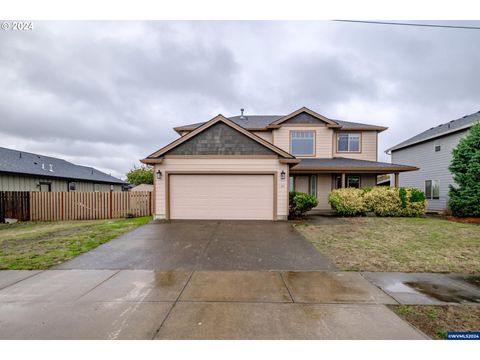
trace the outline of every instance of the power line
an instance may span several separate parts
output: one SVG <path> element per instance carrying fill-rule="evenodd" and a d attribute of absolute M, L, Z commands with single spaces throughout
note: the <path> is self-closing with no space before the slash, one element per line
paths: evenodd
<path fill-rule="evenodd" d="M 350 20 L 332 20 L 338 22 L 361 23 L 369 24 L 386 25 L 412 26 L 423 27 L 445 28 L 460 29 L 480 30 L 480 27 L 471 26 L 449 25 L 430 24 L 410 23 L 393 22 L 373 21 Z"/>

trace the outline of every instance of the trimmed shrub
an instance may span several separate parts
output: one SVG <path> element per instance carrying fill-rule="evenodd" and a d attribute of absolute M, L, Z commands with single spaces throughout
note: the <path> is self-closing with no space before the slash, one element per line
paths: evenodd
<path fill-rule="evenodd" d="M 402 206 L 402 202 L 397 188 L 383 187 L 376 187 L 369 192 L 364 194 L 364 198 L 365 204 L 368 210 L 374 212 L 378 216 L 401 216 Z"/>
<path fill-rule="evenodd" d="M 318 205 L 318 199 L 314 195 L 310 195 L 305 193 L 293 191 L 289 193 L 289 217 L 298 217 L 302 216 L 309 211 Z"/>
<path fill-rule="evenodd" d="M 349 216 L 353 216 L 363 214 L 366 210 L 365 203 L 363 197 L 364 192 L 360 189 L 352 188 L 344 188 L 333 190 L 329 195 L 328 200 L 330 204 L 340 215 Z"/>
<path fill-rule="evenodd" d="M 387 217 L 391 216 L 412 217 L 416 217 L 424 215 L 426 211 L 427 204 L 424 193 L 416 189 L 406 188 L 393 188 L 380 186 L 366 189 L 358 189 L 352 188 L 338 189 L 331 192 L 329 196 L 329 202 L 332 206 L 340 215 L 349 216 L 359 215 L 370 211 L 374 213 L 378 216 Z"/>

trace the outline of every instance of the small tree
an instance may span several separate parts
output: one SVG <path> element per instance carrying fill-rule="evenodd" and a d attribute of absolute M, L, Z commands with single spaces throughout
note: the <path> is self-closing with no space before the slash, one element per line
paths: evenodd
<path fill-rule="evenodd" d="M 134 168 L 130 170 L 127 174 L 127 181 L 131 184 L 137 185 L 144 184 L 153 184 L 153 168 L 149 166 L 144 166 L 138 167 L 134 166 Z"/>
<path fill-rule="evenodd" d="M 453 158 L 449 170 L 453 173 L 453 178 L 457 186 L 450 185 L 449 196 L 449 206 L 452 211 L 453 215 L 461 217 L 476 216 L 480 216 L 480 123 L 476 123 L 470 130 L 467 136 L 461 139 L 457 147 L 453 151 Z"/>

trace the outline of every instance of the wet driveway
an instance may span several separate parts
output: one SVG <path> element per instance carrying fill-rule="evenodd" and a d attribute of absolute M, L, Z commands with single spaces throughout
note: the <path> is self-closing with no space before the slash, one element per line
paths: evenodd
<path fill-rule="evenodd" d="M 85 254 L 79 256 L 58 266 L 57 269 L 138 269 L 161 270 L 279 270 L 283 271 L 294 270 L 335 270 L 334 265 L 322 255 L 287 222 L 249 221 L 172 221 L 170 222 L 153 222 L 121 236 Z"/>

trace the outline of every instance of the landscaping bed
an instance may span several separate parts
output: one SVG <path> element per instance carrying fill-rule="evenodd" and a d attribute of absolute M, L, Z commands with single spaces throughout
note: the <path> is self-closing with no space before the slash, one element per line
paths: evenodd
<path fill-rule="evenodd" d="M 90 250 L 122 234 L 149 222 L 152 217 L 140 217 L 140 218 L 105 220 L 76 221 L 40 222 L 25 222 L 13 224 L 0 224 L 0 270 L 12 269 L 46 269 Z"/>
<path fill-rule="evenodd" d="M 445 339 L 447 336 L 447 332 L 472 332 L 479 331 L 480 327 L 480 306 L 476 305 L 390 305 L 389 307 L 397 314 L 432 338 L 435 339 Z"/>
<path fill-rule="evenodd" d="M 341 270 L 352 271 L 427 272 L 454 272 L 470 274 L 480 273 L 480 229 L 478 225 L 453 222 L 441 219 L 429 218 L 391 218 L 369 217 L 329 218 L 324 221 L 320 217 L 307 220 L 300 224 L 294 225 L 321 253 L 329 257 Z"/>

